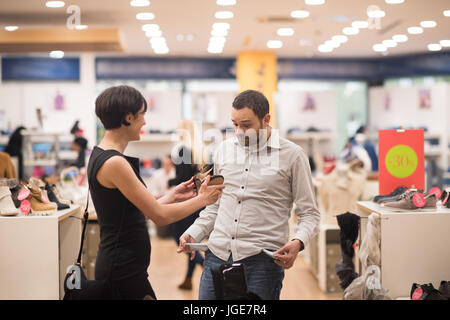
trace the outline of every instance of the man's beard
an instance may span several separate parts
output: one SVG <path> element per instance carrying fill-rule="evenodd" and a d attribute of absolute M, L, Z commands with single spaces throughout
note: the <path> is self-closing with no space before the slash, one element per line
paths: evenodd
<path fill-rule="evenodd" d="M 266 139 L 267 141 L 267 134 L 268 129 L 267 128 L 263 129 L 262 121 L 260 121 L 260 126 L 257 130 L 253 129 L 249 129 L 244 133 L 245 132 L 240 132 L 236 134 L 236 136 L 240 144 L 246 147 L 250 146 L 259 145 L 260 141 L 265 142 Z"/>

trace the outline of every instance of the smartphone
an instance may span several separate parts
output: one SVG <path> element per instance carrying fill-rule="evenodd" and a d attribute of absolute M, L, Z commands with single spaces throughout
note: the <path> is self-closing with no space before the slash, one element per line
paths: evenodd
<path fill-rule="evenodd" d="M 262 250 L 263 252 L 264 253 L 270 257 L 274 260 L 275 260 L 279 261 L 278 257 L 277 259 L 278 255 L 274 254 L 274 251 L 266 250 L 268 249 L 264 249 Z"/>
<path fill-rule="evenodd" d="M 183 245 L 190 247 L 190 249 L 194 250 L 203 251 L 207 251 L 208 249 L 208 245 L 205 243 L 186 243 Z"/>

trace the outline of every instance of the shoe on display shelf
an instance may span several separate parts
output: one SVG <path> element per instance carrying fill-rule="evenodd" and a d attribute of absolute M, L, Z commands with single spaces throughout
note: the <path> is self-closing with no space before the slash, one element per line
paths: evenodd
<path fill-rule="evenodd" d="M 18 214 L 19 210 L 16 208 L 11 196 L 12 195 L 9 187 L 7 186 L 0 186 L 0 216 L 14 216 Z"/>
<path fill-rule="evenodd" d="M 69 209 L 70 207 L 71 206 L 60 202 L 59 200 L 54 193 L 51 187 L 48 183 L 46 183 L 45 188 L 48 195 L 48 197 L 49 201 L 50 201 L 57 204 L 57 208 L 58 212 L 60 210 Z"/>
<path fill-rule="evenodd" d="M 411 300 L 447 300 L 447 299 L 439 290 L 435 289 L 431 283 L 427 284 L 420 285 L 416 283 L 413 283 L 410 293 L 410 296 Z"/>
<path fill-rule="evenodd" d="M 0 179 L 0 186 L 5 186 L 9 187 L 11 193 L 11 197 L 16 208 L 20 208 L 20 202 L 17 198 L 18 195 L 22 187 L 22 183 L 17 179 L 11 179 L 4 178 Z"/>
<path fill-rule="evenodd" d="M 409 188 L 402 186 L 401 187 L 397 187 L 391 194 L 385 195 L 379 195 L 374 197 L 373 202 L 379 203 L 386 202 L 394 201 L 398 200 L 399 197 L 406 192 Z"/>
<path fill-rule="evenodd" d="M 441 281 L 439 289 L 438 289 L 441 294 L 449 300 L 450 300 L 450 281 Z"/>
<path fill-rule="evenodd" d="M 397 200 L 388 202 L 382 202 L 381 204 L 386 207 L 399 209 L 406 210 L 412 210 L 420 208 L 425 206 L 426 202 L 425 197 L 422 190 L 409 189 L 409 190 L 399 196 Z M 421 199 L 423 203 L 419 203 Z"/>
<path fill-rule="evenodd" d="M 56 214 L 57 208 L 57 204 L 52 202 L 46 203 L 42 197 L 42 193 L 40 189 L 36 189 L 30 185 L 24 185 L 18 197 L 21 202 L 21 210 L 24 215 L 47 216 Z"/>

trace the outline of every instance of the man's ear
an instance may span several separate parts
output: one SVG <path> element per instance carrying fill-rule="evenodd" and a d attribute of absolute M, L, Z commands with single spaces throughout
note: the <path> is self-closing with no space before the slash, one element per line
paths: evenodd
<path fill-rule="evenodd" d="M 265 115 L 263 119 L 263 122 L 265 126 L 268 126 L 270 123 L 271 116 L 269 113 Z"/>

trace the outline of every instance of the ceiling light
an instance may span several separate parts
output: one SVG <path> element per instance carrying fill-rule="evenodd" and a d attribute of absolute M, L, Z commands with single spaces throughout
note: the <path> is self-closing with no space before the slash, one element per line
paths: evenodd
<path fill-rule="evenodd" d="M 423 29 L 420 27 L 409 27 L 408 29 L 408 33 L 413 34 L 419 34 L 423 33 Z"/>
<path fill-rule="evenodd" d="M 368 28 L 369 24 L 367 21 L 355 21 L 352 23 L 352 27 L 355 28 L 361 29 Z"/>
<path fill-rule="evenodd" d="M 152 20 L 156 17 L 155 16 L 153 13 L 149 12 L 144 12 L 136 14 L 136 19 L 139 20 Z"/>
<path fill-rule="evenodd" d="M 283 46 L 283 42 L 279 40 L 269 40 L 266 44 L 268 48 L 277 49 L 282 47 Z"/>
<path fill-rule="evenodd" d="M 392 37 L 392 39 L 398 43 L 406 42 L 408 39 L 409 38 L 405 35 L 401 34 L 397 34 Z"/>
<path fill-rule="evenodd" d="M 432 28 L 436 27 L 437 23 L 435 21 L 431 21 L 431 20 L 429 21 L 423 21 L 419 24 L 424 28 Z"/>
<path fill-rule="evenodd" d="M 441 46 L 444 47 L 450 47 L 450 40 L 441 40 L 440 43 Z"/>
<path fill-rule="evenodd" d="M 65 5 L 64 1 L 47 1 L 46 4 L 47 7 L 52 8 L 60 8 L 65 6 Z"/>
<path fill-rule="evenodd" d="M 431 51 L 440 51 L 442 48 L 440 44 L 429 44 L 428 46 L 428 50 Z"/>
<path fill-rule="evenodd" d="M 214 29 L 211 31 L 211 35 L 213 36 L 222 37 L 227 35 L 228 34 L 228 30 L 224 29 Z"/>
<path fill-rule="evenodd" d="M 14 31 L 18 29 L 20 27 L 16 26 L 6 26 L 3 28 L 7 31 Z"/>
<path fill-rule="evenodd" d="M 325 0 L 305 0 L 305 4 L 308 5 L 321 5 L 325 3 Z"/>
<path fill-rule="evenodd" d="M 450 17 L 450 10 L 447 10 L 443 11 L 444 16 L 449 17 Z"/>
<path fill-rule="evenodd" d="M 229 11 L 219 11 L 215 13 L 215 17 L 218 19 L 229 19 L 234 17 L 234 16 L 233 12 Z"/>
<path fill-rule="evenodd" d="M 208 50 L 207 48 L 208 53 L 215 54 L 217 54 L 222 53 L 223 49 L 224 48 L 216 47 L 208 47 Z"/>
<path fill-rule="evenodd" d="M 236 5 L 236 0 L 217 0 L 217 5 L 224 6 L 231 6 Z"/>
<path fill-rule="evenodd" d="M 296 10 L 291 12 L 291 17 L 296 18 L 305 18 L 309 17 L 310 14 L 309 11 L 305 10 Z"/>
<path fill-rule="evenodd" d="M 404 2 L 404 0 L 386 0 L 384 1 L 388 4 L 400 4 Z"/>
<path fill-rule="evenodd" d="M 371 18 L 382 18 L 386 15 L 384 11 L 379 9 L 372 8 L 368 7 L 370 8 L 367 11 L 367 15 Z"/>
<path fill-rule="evenodd" d="M 158 48 L 154 49 L 154 52 L 157 54 L 168 54 L 169 52 L 169 48 L 167 47 L 163 47 L 165 48 Z"/>
<path fill-rule="evenodd" d="M 149 31 L 156 31 L 160 30 L 160 28 L 158 24 L 146 24 L 142 26 L 142 30 L 146 32 Z"/>
<path fill-rule="evenodd" d="M 167 40 L 163 37 L 154 37 L 150 39 L 150 44 L 151 42 L 152 47 L 158 47 L 160 46 L 165 47 L 167 46 L 166 41 Z"/>
<path fill-rule="evenodd" d="M 294 29 L 290 28 L 280 28 L 277 30 L 277 34 L 280 36 L 290 36 L 294 35 Z"/>
<path fill-rule="evenodd" d="M 230 25 L 229 23 L 225 23 L 219 22 L 221 23 L 217 22 L 219 23 L 214 23 L 212 27 L 214 29 L 226 29 L 226 30 L 230 29 Z"/>
<path fill-rule="evenodd" d="M 83 30 L 88 28 L 88 26 L 86 25 L 77 25 L 76 24 L 75 29 L 79 30 Z"/>
<path fill-rule="evenodd" d="M 226 38 L 224 37 L 213 37 L 215 36 L 211 37 L 209 42 L 209 46 L 221 46 L 223 47 L 226 41 Z"/>
<path fill-rule="evenodd" d="M 56 50 L 55 51 L 51 51 L 49 54 L 50 57 L 56 59 L 60 59 L 64 57 L 64 51 Z"/>
<path fill-rule="evenodd" d="M 161 37 L 162 35 L 162 31 L 160 30 L 148 30 L 150 31 L 146 31 L 145 34 L 148 37 Z"/>
<path fill-rule="evenodd" d="M 385 47 L 390 48 L 396 47 L 397 46 L 397 42 L 393 40 L 384 40 L 382 43 Z"/>
<path fill-rule="evenodd" d="M 150 1 L 146 0 L 132 0 L 131 2 L 130 0 L 130 5 L 136 7 L 141 7 L 148 6 L 150 5 Z"/>
<path fill-rule="evenodd" d="M 348 37 L 344 35 L 337 35 L 332 37 L 332 40 L 340 43 L 344 43 L 348 41 Z"/>
<path fill-rule="evenodd" d="M 442 48 L 440 44 L 429 44 L 428 46 L 428 50 L 431 51 L 440 51 Z"/>
<path fill-rule="evenodd" d="M 359 33 L 359 29 L 351 27 L 347 27 L 343 29 L 343 33 L 346 35 L 355 35 Z"/>
<path fill-rule="evenodd" d="M 376 52 L 384 52 L 388 49 L 382 44 L 376 44 L 373 46 L 373 50 Z"/>
<path fill-rule="evenodd" d="M 332 47 L 334 49 L 340 47 L 340 42 L 331 40 L 326 40 L 324 44 L 327 46 Z"/>
<path fill-rule="evenodd" d="M 332 52 L 333 50 L 333 48 L 324 44 L 323 44 L 318 47 L 318 51 L 323 53 Z"/>

